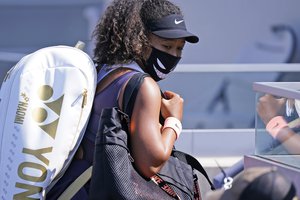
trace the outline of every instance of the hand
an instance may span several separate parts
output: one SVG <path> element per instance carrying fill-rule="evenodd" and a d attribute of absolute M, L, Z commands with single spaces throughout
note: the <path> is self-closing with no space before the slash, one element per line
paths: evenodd
<path fill-rule="evenodd" d="M 179 95 L 175 93 L 170 91 L 166 91 L 165 93 L 164 91 L 165 98 L 162 98 L 161 107 L 161 111 L 162 115 L 164 118 L 171 117 L 175 117 L 181 121 L 182 121 L 183 109 L 183 104 L 184 100 Z"/>
<path fill-rule="evenodd" d="M 257 104 L 257 112 L 260 117 L 265 124 L 266 124 L 274 117 L 279 115 L 283 115 L 283 113 L 285 106 L 284 107 L 286 100 L 285 98 L 276 99 L 271 95 L 267 94 L 261 97 L 260 98 Z"/>

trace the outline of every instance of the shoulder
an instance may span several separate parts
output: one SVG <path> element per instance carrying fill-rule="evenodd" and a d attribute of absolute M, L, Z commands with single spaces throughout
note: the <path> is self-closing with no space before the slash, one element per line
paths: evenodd
<path fill-rule="evenodd" d="M 158 85 L 152 78 L 148 77 L 146 77 L 143 82 L 138 92 L 134 105 L 132 120 L 137 127 L 141 126 L 143 127 L 158 123 L 159 116 L 161 105 L 161 96 L 160 89 Z"/>
<path fill-rule="evenodd" d="M 144 77 L 139 89 L 135 102 L 135 106 L 137 104 L 142 105 L 146 105 L 155 100 L 157 101 L 159 100 L 160 101 L 161 94 L 160 93 L 160 89 L 158 85 L 151 77 L 147 76 L 145 77 Z M 125 89 L 130 79 L 130 77 L 123 86 L 120 91 L 119 96 L 119 104 L 121 107 Z"/>
<path fill-rule="evenodd" d="M 160 89 L 158 84 L 150 77 L 145 77 L 143 82 L 140 88 L 139 94 L 141 94 L 138 96 L 141 96 L 148 99 L 148 100 L 152 99 L 152 100 L 158 97 L 161 97 Z"/>

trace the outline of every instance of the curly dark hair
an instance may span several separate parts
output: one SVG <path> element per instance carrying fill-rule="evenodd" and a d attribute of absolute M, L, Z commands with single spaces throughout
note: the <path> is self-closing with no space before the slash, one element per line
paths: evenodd
<path fill-rule="evenodd" d="M 167 0 L 114 0 L 107 8 L 103 16 L 102 16 L 93 33 L 93 37 L 95 38 L 96 44 L 94 51 L 94 59 L 99 68 L 106 64 L 108 65 L 125 64 L 129 63 L 133 61 L 138 61 L 143 59 L 143 53 L 145 48 L 149 47 L 149 42 L 147 36 L 149 33 L 149 29 L 146 25 L 150 22 L 171 14 L 182 14 L 180 8 Z"/>

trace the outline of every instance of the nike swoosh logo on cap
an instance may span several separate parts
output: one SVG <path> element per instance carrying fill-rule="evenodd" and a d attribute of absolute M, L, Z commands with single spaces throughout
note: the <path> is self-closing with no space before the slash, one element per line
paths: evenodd
<path fill-rule="evenodd" d="M 174 24 L 179 24 L 183 22 L 185 20 L 179 20 L 178 22 L 176 18 L 174 22 L 176 23 Z"/>

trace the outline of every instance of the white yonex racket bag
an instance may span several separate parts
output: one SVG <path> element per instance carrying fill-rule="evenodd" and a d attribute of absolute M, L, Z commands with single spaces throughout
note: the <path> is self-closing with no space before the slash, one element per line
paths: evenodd
<path fill-rule="evenodd" d="M 11 199 L 43 199 L 46 191 L 50 187 L 63 175 L 75 153 L 80 143 L 86 128 L 92 105 L 96 84 L 96 70 L 93 62 L 88 55 L 78 48 L 66 46 L 54 46 L 41 49 L 22 58 L 7 74 L 2 84 L 0 92 L 0 199 L 10 200 Z"/>

